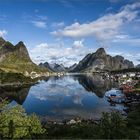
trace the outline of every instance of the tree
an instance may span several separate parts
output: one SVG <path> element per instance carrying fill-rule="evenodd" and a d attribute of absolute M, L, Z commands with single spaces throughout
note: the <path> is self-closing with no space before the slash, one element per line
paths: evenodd
<path fill-rule="evenodd" d="M 1 112 L 0 113 L 0 135 L 5 138 L 24 138 L 28 137 L 29 138 L 33 136 L 31 135 L 36 135 L 44 133 L 45 130 L 42 127 L 40 121 L 37 117 L 37 116 L 33 114 L 34 115 L 27 116 L 24 109 L 23 110 L 22 106 L 18 105 L 10 107 L 7 105 L 3 107 Z"/>
<path fill-rule="evenodd" d="M 97 131 L 96 129 L 97 133 L 98 131 L 97 135 L 99 138 L 110 139 L 117 138 L 115 139 L 124 138 L 126 134 L 127 124 L 126 120 L 118 113 L 112 112 L 111 114 L 107 113 L 103 113 L 103 115 L 100 122 L 97 127 Z"/>

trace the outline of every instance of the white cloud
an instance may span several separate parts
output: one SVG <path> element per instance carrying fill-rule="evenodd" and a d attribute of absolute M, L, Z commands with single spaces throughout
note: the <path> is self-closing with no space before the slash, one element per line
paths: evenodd
<path fill-rule="evenodd" d="M 57 28 L 61 28 L 65 26 L 65 23 L 63 22 L 54 22 L 52 25 L 52 27 Z"/>
<path fill-rule="evenodd" d="M 110 40 L 115 37 L 115 36 L 120 34 L 121 30 L 120 29 L 124 24 L 132 21 L 137 18 L 138 10 L 136 9 L 140 7 L 140 2 L 138 2 L 131 5 L 127 5 L 121 9 L 118 13 L 114 14 L 108 14 L 101 17 L 94 21 L 87 23 L 80 24 L 79 22 L 76 22 L 71 25 L 59 30 L 51 32 L 51 34 L 52 34 L 59 37 L 65 37 L 78 38 L 87 37 L 91 36 L 96 38 L 98 40 L 103 41 Z"/>
<path fill-rule="evenodd" d="M 112 40 L 112 42 L 117 43 L 123 43 L 131 45 L 136 47 L 140 47 L 139 44 L 140 46 L 140 38 L 133 38 L 132 36 L 126 35 L 118 35 L 115 37 L 116 38 Z"/>
<path fill-rule="evenodd" d="M 130 44 L 128 43 L 140 45 L 140 38 L 120 38 L 113 41 L 114 42 L 122 42 L 127 43 Z"/>
<path fill-rule="evenodd" d="M 135 2 L 137 3 L 129 4 L 123 7 L 125 10 L 135 10 L 135 9 L 140 7 L 140 2 Z"/>
<path fill-rule="evenodd" d="M 47 24 L 47 16 L 46 15 L 42 15 L 38 14 L 39 10 L 37 8 L 35 11 L 35 15 L 34 16 L 26 14 L 25 12 L 22 16 L 23 21 L 28 22 L 26 23 L 30 23 L 36 27 L 41 28 L 46 28 Z"/>
<path fill-rule="evenodd" d="M 84 47 L 84 43 L 83 45 L 84 40 L 82 39 L 83 40 L 78 40 L 74 41 L 73 46 L 77 48 L 79 48 Z"/>
<path fill-rule="evenodd" d="M 5 30 L 0 30 L 0 37 L 2 37 L 6 35 L 7 33 L 7 31 Z"/>
<path fill-rule="evenodd" d="M 91 50 L 84 47 L 83 42 L 83 40 L 79 40 L 81 41 L 74 41 L 73 45 L 76 45 L 71 47 L 67 46 L 60 42 L 60 43 L 49 44 L 47 43 L 42 43 L 36 46 L 36 47 L 29 51 L 31 57 L 35 63 L 39 64 L 41 62 L 46 62 L 46 61 L 50 63 L 56 63 L 61 64 L 62 62 L 65 66 L 69 66 L 75 63 L 78 63 L 87 53 L 91 52 Z"/>
<path fill-rule="evenodd" d="M 118 35 L 116 35 L 115 38 L 118 39 L 127 39 L 131 36 L 123 34 L 122 34 Z"/>
<path fill-rule="evenodd" d="M 62 63 L 66 66 L 69 66 L 80 61 L 86 54 L 96 51 L 92 49 L 87 49 L 84 45 L 84 40 L 80 38 L 91 37 L 93 37 L 99 41 L 98 43 L 104 44 L 104 46 L 107 40 L 107 44 L 112 43 L 117 43 L 117 42 L 121 43 L 132 44 L 132 46 L 137 45 L 137 47 L 140 43 L 140 38 L 135 38 L 123 31 L 123 28 L 125 24 L 130 23 L 138 19 L 139 10 L 136 8 L 140 8 L 140 2 L 138 2 L 131 5 L 127 5 L 121 8 L 119 12 L 114 14 L 113 13 L 105 15 L 101 17 L 96 20 L 86 23 L 81 24 L 78 22 L 76 22 L 69 26 L 65 26 L 64 22 L 54 23 L 51 26 L 59 29 L 51 33 L 54 35 L 60 37 L 59 39 L 62 37 L 70 37 L 75 39 L 75 40 L 72 45 L 73 46 L 69 46 L 60 42 L 62 40 L 59 40 L 59 43 L 47 44 L 49 43 L 42 43 L 38 45 L 30 51 L 30 54 L 34 62 L 38 63 L 42 62 L 57 63 Z M 127 52 L 127 55 L 120 52 L 118 53 L 128 59 L 136 61 L 134 60 L 138 59 L 139 55 L 135 55 L 135 59 L 130 53 L 130 56 Z M 47 20 L 43 20 L 44 22 Z"/>
<path fill-rule="evenodd" d="M 46 28 L 46 22 L 44 21 L 33 21 L 31 22 L 35 25 L 34 26 L 41 28 Z"/>

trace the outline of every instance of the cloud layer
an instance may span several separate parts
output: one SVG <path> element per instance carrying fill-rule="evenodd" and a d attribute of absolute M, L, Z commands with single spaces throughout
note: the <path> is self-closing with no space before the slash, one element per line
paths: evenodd
<path fill-rule="evenodd" d="M 33 21 L 31 22 L 35 25 L 34 26 L 41 28 L 46 28 L 46 22 L 42 21 Z"/>
<path fill-rule="evenodd" d="M 91 52 L 91 50 L 85 47 L 84 46 L 84 40 L 77 40 L 75 41 L 74 41 L 72 46 L 66 46 L 62 43 L 50 44 L 46 43 L 42 43 L 38 45 L 30 51 L 30 55 L 34 62 L 38 63 L 43 62 L 49 61 L 47 62 L 51 63 L 57 63 L 61 64 L 62 62 L 65 66 L 69 66 L 80 61 L 87 53 Z"/>
<path fill-rule="evenodd" d="M 126 5 L 122 7 L 121 8 L 118 13 L 113 13 L 105 15 L 91 22 L 81 24 L 78 22 L 76 22 L 69 26 L 65 26 L 64 22 L 54 23 L 52 25 L 55 29 L 60 28 L 57 30 L 50 33 L 58 37 L 66 37 L 73 38 L 74 40 L 73 44 L 68 46 L 62 42 L 51 44 L 46 43 L 42 43 L 38 45 L 33 49 L 29 52 L 31 52 L 31 56 L 36 63 L 44 62 L 48 61 L 50 63 L 62 63 L 67 66 L 69 66 L 75 63 L 77 63 L 88 53 L 95 51 L 94 49 L 88 49 L 88 48 L 84 46 L 84 41 L 86 37 L 91 37 L 95 38 L 99 43 L 100 41 L 100 45 L 107 45 L 103 43 L 119 43 L 124 44 L 122 43 L 128 44 L 134 46 L 139 46 L 140 40 L 140 39 L 132 36 L 123 32 L 123 27 L 124 25 L 135 21 L 138 20 L 138 16 L 139 12 L 138 8 L 140 8 L 140 2 L 138 2 L 131 5 Z M 132 59 L 132 55 L 127 56 L 123 54 L 127 58 L 136 61 L 138 55 L 136 55 L 135 59 L 136 60 Z M 39 26 L 41 25 L 42 27 L 46 25 L 42 24 L 39 24 Z"/>
<path fill-rule="evenodd" d="M 121 9 L 118 13 L 112 14 L 108 14 L 101 17 L 96 20 L 86 23 L 80 24 L 79 22 L 75 22 L 69 26 L 64 27 L 66 28 L 60 29 L 52 32 L 50 33 L 58 37 L 63 37 L 80 38 L 87 37 L 91 36 L 96 38 L 97 40 L 104 41 L 110 40 L 120 34 L 121 32 L 120 30 L 122 26 L 126 23 L 128 23 L 132 21 L 137 17 L 139 11 L 136 9 L 140 7 L 140 2 L 138 2 L 131 5 L 127 5 L 121 8 Z"/>

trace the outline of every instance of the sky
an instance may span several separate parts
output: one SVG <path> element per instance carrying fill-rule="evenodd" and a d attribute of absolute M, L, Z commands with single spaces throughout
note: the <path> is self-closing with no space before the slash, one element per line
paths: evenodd
<path fill-rule="evenodd" d="M 117 55 L 121 55 L 130 60 L 134 62 L 135 65 L 140 63 L 140 0 L 0 0 L 0 36 L 16 45 L 20 41 L 24 42 L 29 52 L 31 59 L 37 64 L 44 62 L 63 64 L 66 66 L 69 66 L 73 64 L 78 62 L 89 53 L 94 53 L 99 47 L 104 47 L 107 53 L 113 56 Z"/>

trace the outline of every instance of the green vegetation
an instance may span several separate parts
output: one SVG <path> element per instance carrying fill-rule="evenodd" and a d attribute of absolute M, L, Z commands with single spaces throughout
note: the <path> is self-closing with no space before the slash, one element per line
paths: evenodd
<path fill-rule="evenodd" d="M 47 70 L 49 69 L 43 68 L 42 68 L 31 62 L 24 62 L 24 63 L 17 59 L 17 60 L 13 61 L 14 60 L 12 59 L 7 59 L 6 62 L 0 63 L 0 66 L 1 70 L 5 71 L 5 72 L 20 73 L 24 74 L 25 76 L 26 71 L 29 75 L 31 72 L 35 72 L 39 74 L 42 73 L 51 72 Z M 11 60 L 14 62 L 10 62 Z"/>
<path fill-rule="evenodd" d="M 110 139 L 117 138 L 115 139 L 125 138 L 126 136 L 126 129 L 127 127 L 126 120 L 121 117 L 118 113 L 114 113 L 108 114 L 110 113 L 104 113 L 102 117 L 100 122 L 97 124 L 89 122 L 84 122 L 72 125 L 57 125 L 59 124 L 53 125 L 46 126 L 46 127 L 48 134 L 45 136 L 40 138 L 46 138 L 44 137 L 51 138 L 74 138 L 91 139 Z"/>
<path fill-rule="evenodd" d="M 27 116 L 24 109 L 20 106 L 18 105 L 13 107 L 3 106 L 3 108 L 1 108 L 0 117 L 0 136 L 3 138 L 31 138 L 36 135 L 43 134 L 45 131 L 46 130 L 42 128 L 40 121 L 37 117 L 36 115 Z"/>
<path fill-rule="evenodd" d="M 140 95 L 140 81 L 135 85 L 133 90 L 135 90 L 132 92 L 136 93 L 139 93 Z"/>
<path fill-rule="evenodd" d="M 27 63 L 19 63 L 21 62 L 10 63 L 6 62 L 8 63 L 4 63 L 0 64 L 1 69 L 6 72 L 22 73 L 25 74 L 26 70 L 28 73 L 34 72 L 33 71 L 38 73 L 42 73 L 49 72 L 46 68 L 41 68 L 38 66 L 34 64 L 29 62 Z"/>
<path fill-rule="evenodd" d="M 2 49 L 1 53 L 0 51 L 1 58 L 2 58 L 0 62 L 0 66 L 1 70 L 6 71 L 4 72 L 9 72 L 20 73 L 25 74 L 25 72 L 29 74 L 32 72 L 35 72 L 39 74 L 42 73 L 49 72 L 48 69 L 44 68 L 40 68 L 40 67 L 33 63 L 29 56 L 28 52 L 25 45 L 24 46 L 23 42 L 20 42 L 16 45 L 15 46 L 9 42 L 4 40 L 4 39 L 1 38 L 0 40 L 2 45 L 0 46 L 0 50 Z"/>
<path fill-rule="evenodd" d="M 11 49 L 14 49 L 14 45 L 8 41 L 5 41 L 4 43 L 5 47 L 9 47 L 10 45 Z M 1 49 L 4 47 L 0 46 L 0 50 Z M 0 41 L 1 41 L 1 40 L 0 39 Z"/>
<path fill-rule="evenodd" d="M 14 47 L 14 45 L 8 41 L 6 41 L 5 43 L 5 47 L 6 46 Z"/>
<path fill-rule="evenodd" d="M 128 138 L 131 139 L 135 139 L 133 138 L 138 139 L 139 139 L 140 135 L 140 103 L 136 108 L 132 109 L 134 110 L 132 111 L 128 114 L 127 121 L 127 132 L 129 136 Z"/>
<path fill-rule="evenodd" d="M 27 77 L 24 76 L 24 75 L 17 73 L 10 73 L 0 72 L 0 84 L 29 84 L 33 82 L 34 82 L 31 78 Z"/>
<path fill-rule="evenodd" d="M 41 126 L 41 124 L 39 120 L 35 115 L 27 116 L 24 109 L 20 106 L 9 107 L 4 105 L 0 105 L 1 110 L 0 115 L 0 134 L 1 138 L 16 138 L 47 139 L 61 139 L 61 138 L 65 139 L 69 138 L 70 139 L 76 138 L 81 139 L 138 139 L 140 135 L 140 118 L 139 120 L 140 112 L 140 104 L 139 106 L 135 107 L 134 111 L 130 112 L 127 118 L 122 117 L 119 113 L 112 112 L 111 114 L 107 113 L 103 113 L 103 115 L 101 119 L 98 123 L 96 123 L 89 121 L 83 121 L 79 123 L 69 125 L 65 124 L 59 125 L 61 124 L 48 124 L 44 126 Z"/>
<path fill-rule="evenodd" d="M 51 139 L 52 138 L 59 139 L 63 138 L 64 139 L 68 138 L 72 139 L 76 138 L 81 139 L 138 139 L 140 135 L 140 118 L 139 120 L 140 112 L 140 106 L 135 107 L 135 111 L 131 111 L 133 112 L 129 113 L 128 118 L 124 118 L 118 113 L 112 112 L 114 113 L 108 114 L 110 113 L 103 113 L 103 115 L 100 121 L 96 124 L 89 121 L 71 125 L 60 125 L 56 124 L 52 125 L 53 124 L 47 125 L 46 124 L 47 134 L 40 135 L 40 138 L 47 138 Z"/>
<path fill-rule="evenodd" d="M 139 88 L 140 90 L 140 80 L 135 86 L 135 88 Z"/>
<path fill-rule="evenodd" d="M 0 73 L 3 72 L 5 71 L 2 71 L 0 68 Z"/>

